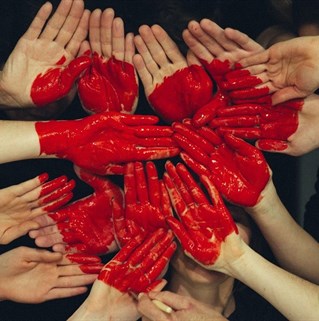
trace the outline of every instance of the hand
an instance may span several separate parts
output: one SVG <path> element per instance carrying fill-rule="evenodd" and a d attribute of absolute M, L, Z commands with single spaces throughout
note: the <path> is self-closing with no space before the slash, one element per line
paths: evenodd
<path fill-rule="evenodd" d="M 30 231 L 39 227 L 36 221 L 37 217 L 62 206 L 68 202 L 73 196 L 72 191 L 74 184 L 73 180 L 67 181 L 67 177 L 63 176 L 47 182 L 48 178 L 48 174 L 44 173 L 23 183 L 5 188 L 0 190 L 0 244 L 7 244 Z"/>
<path fill-rule="evenodd" d="M 172 132 L 171 128 L 167 126 L 154 126 L 158 122 L 158 118 L 154 116 L 130 115 L 126 115 L 119 113 L 108 113 L 98 114 L 89 116 L 80 120 L 62 121 L 36 122 L 35 127 L 40 143 L 40 155 L 55 155 L 60 158 L 68 159 L 78 166 L 85 169 L 101 175 L 110 174 L 123 174 L 123 166 L 126 162 L 133 161 L 141 161 L 171 157 L 177 155 L 179 151 L 174 142 L 171 138 Z"/>
<path fill-rule="evenodd" d="M 254 77 L 259 80 L 260 86 L 267 87 L 270 93 L 274 93 L 272 96 L 272 103 L 275 105 L 282 102 L 297 98 L 302 98 L 307 96 L 314 92 L 319 86 L 319 69 L 317 64 L 319 57 L 319 51 L 317 50 L 319 42 L 319 37 L 300 37 L 275 44 L 267 50 L 255 55 L 240 60 L 240 65 L 249 71 L 247 77 Z"/>
<path fill-rule="evenodd" d="M 203 303 L 191 297 L 184 296 L 168 291 L 157 292 L 153 291 L 147 294 L 141 293 L 138 298 L 138 303 L 137 307 L 140 314 L 145 318 L 145 317 L 149 320 L 165 320 L 183 321 L 188 320 L 213 321 L 228 321 L 225 317 L 214 309 L 212 306 Z M 168 314 L 159 309 L 153 302 L 152 300 L 157 300 L 172 308 L 172 312 Z"/>
<path fill-rule="evenodd" d="M 54 299 L 70 297 L 76 295 L 83 294 L 86 290 L 86 285 L 93 283 L 102 266 L 98 257 L 88 256 L 73 256 L 71 255 L 63 256 L 59 253 L 52 253 L 48 251 L 23 247 L 19 247 L 0 255 L 0 298 L 4 300 L 9 300 L 24 303 L 39 303 Z"/>
<path fill-rule="evenodd" d="M 133 34 L 124 35 L 124 24 L 122 19 L 118 17 L 114 19 L 114 10 L 109 8 L 102 13 L 100 9 L 94 10 L 90 16 L 89 31 L 90 46 L 86 54 L 93 53 L 92 60 L 92 64 L 81 77 L 78 83 L 78 92 L 83 108 L 90 113 L 99 113 L 109 111 L 113 111 L 132 114 L 135 112 L 138 100 L 138 79 L 132 61 L 135 50 L 133 38 Z"/>
<path fill-rule="evenodd" d="M 134 237 L 138 235 L 151 233 L 160 228 L 167 229 L 166 218 L 173 215 L 168 194 L 162 181 L 158 179 L 157 172 L 155 164 L 151 162 L 147 162 L 145 168 L 146 174 L 145 176 L 143 164 L 139 162 L 134 163 L 128 163 L 125 168 L 124 181 L 125 201 L 124 206 L 117 201 L 113 200 L 113 221 L 116 238 L 120 247 L 126 244 Z"/>
<path fill-rule="evenodd" d="M 193 124 L 197 127 L 205 125 L 215 116 L 216 110 L 230 104 L 229 94 L 224 89 L 225 75 L 232 69 L 237 61 L 242 58 L 263 50 L 261 46 L 244 34 L 232 29 L 228 28 L 224 30 L 214 22 L 208 19 L 204 19 L 199 22 L 191 21 L 188 25 L 188 29 L 184 30 L 183 35 L 183 39 L 193 53 L 200 61 L 214 79 L 218 85 L 217 92 L 212 100 L 206 105 L 197 111 L 193 118 Z M 227 38 L 228 34 L 232 35 L 232 38 Z"/>
<path fill-rule="evenodd" d="M 69 320 L 99 320 L 103 321 L 110 320 L 137 320 L 140 316 L 137 311 L 135 299 L 129 293 L 147 292 L 155 288 L 155 285 L 159 291 L 158 285 L 163 283 L 158 280 L 175 250 L 176 246 L 173 240 L 173 232 L 160 229 L 144 239 L 140 236 L 133 239 L 123 247 L 117 255 L 109 262 L 104 267 L 100 273 L 98 279 L 94 283 L 92 289 L 88 298 L 80 307 Z"/>
<path fill-rule="evenodd" d="M 186 255 L 192 258 L 201 265 L 205 267 L 210 266 L 214 266 L 220 255 L 223 244 L 231 234 L 238 234 L 237 228 L 218 191 L 207 176 L 202 175 L 200 178 L 206 188 L 211 200 L 210 202 L 183 164 L 179 163 L 175 168 L 172 163 L 167 162 L 165 167 L 167 172 L 164 175 L 164 181 L 169 193 L 171 201 L 179 220 L 173 217 L 166 218 L 168 223 L 181 244 Z"/>
<path fill-rule="evenodd" d="M 94 255 L 101 255 L 116 251 L 118 248 L 115 240 L 111 213 L 111 200 L 114 199 L 119 203 L 123 203 L 123 198 L 121 189 L 105 177 L 95 175 L 82 169 L 76 168 L 77 176 L 94 189 L 94 193 L 70 204 L 61 209 L 38 218 L 36 220 L 42 228 L 29 232 L 30 237 L 34 238 L 37 245 L 41 247 L 49 247 L 53 246 L 53 251 L 66 252 L 73 252 L 84 253 Z"/>
<path fill-rule="evenodd" d="M 226 135 L 222 138 L 206 126 L 199 129 L 195 129 L 190 125 L 190 121 L 185 121 L 185 124 L 176 123 L 172 126 L 176 133 L 174 137 L 181 147 L 186 152 L 181 153 L 182 158 L 191 169 L 200 176 L 206 176 L 210 181 L 214 183 L 222 195 L 229 201 L 241 206 L 254 206 L 260 199 L 260 195 L 270 178 L 270 172 L 267 164 L 262 152 L 255 147 L 244 141 L 231 135 Z"/>
<path fill-rule="evenodd" d="M 86 38 L 88 26 L 89 11 L 84 10 L 84 2 L 81 0 L 72 1 L 62 0 L 56 11 L 50 20 L 48 20 L 52 10 L 52 6 L 49 2 L 42 6 L 27 31 L 20 39 L 4 66 L 0 79 L 0 83 L 1 91 L 5 93 L 5 101 L 1 104 L 12 107 L 32 107 L 36 106 L 40 107 L 46 105 L 64 97 L 69 94 L 76 79 L 90 64 L 90 59 L 86 57 L 75 58 L 82 42 Z"/>
<path fill-rule="evenodd" d="M 295 100 L 279 104 L 271 107 L 254 104 L 239 105 L 222 109 L 217 112 L 217 117 L 211 121 L 210 126 L 214 128 L 218 127 L 218 131 L 222 133 L 228 133 L 244 139 L 256 140 L 255 145 L 262 150 L 272 152 L 283 153 L 294 156 L 298 156 L 303 155 L 319 147 L 318 133 L 319 129 L 318 122 L 318 110 L 319 96 L 314 94 L 309 96 L 304 100 Z"/>
<path fill-rule="evenodd" d="M 145 25 L 139 28 L 139 35 L 135 37 L 135 44 L 139 54 L 134 56 L 133 61 L 139 75 L 144 86 L 145 94 L 151 106 L 158 115 L 164 120 L 169 123 L 173 121 L 180 121 L 187 117 L 191 117 L 199 108 L 208 103 L 212 96 L 212 84 L 211 80 L 197 60 L 193 57 L 189 64 L 179 50 L 177 46 L 164 30 L 160 26 L 156 25 L 149 27 Z"/>

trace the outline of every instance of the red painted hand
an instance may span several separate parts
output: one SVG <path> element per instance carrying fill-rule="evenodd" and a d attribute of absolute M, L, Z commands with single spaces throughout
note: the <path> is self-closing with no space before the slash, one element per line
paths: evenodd
<path fill-rule="evenodd" d="M 147 162 L 145 168 L 146 174 L 145 176 L 143 164 L 139 162 L 134 163 L 129 163 L 126 165 L 124 179 L 125 203 L 124 207 L 117 203 L 113 202 L 113 219 L 116 238 L 120 247 L 129 242 L 135 235 L 151 233 L 160 228 L 167 229 L 166 218 L 173 215 L 170 202 L 169 197 L 162 181 L 158 179 L 156 167 L 153 162 Z"/>
<path fill-rule="evenodd" d="M 156 25 L 151 27 L 144 25 L 139 28 L 139 35 L 135 37 L 135 44 L 139 53 L 134 56 L 134 64 L 144 86 L 145 94 L 151 106 L 160 117 L 167 122 L 180 121 L 187 117 L 192 117 L 195 112 L 201 107 L 210 101 L 212 94 L 213 86 L 210 78 L 197 60 L 189 64 L 176 45 L 166 32 L 160 26 Z"/>
<path fill-rule="evenodd" d="M 167 173 L 164 174 L 164 180 L 176 213 L 180 220 L 170 216 L 167 221 L 183 247 L 185 253 L 201 265 L 205 266 L 213 266 L 221 254 L 222 246 L 228 236 L 232 234 L 238 234 L 237 228 L 218 191 L 209 179 L 203 174 L 200 179 L 206 188 L 211 200 L 209 200 L 183 164 L 179 163 L 175 168 L 170 162 L 166 162 L 166 167 Z"/>
<path fill-rule="evenodd" d="M 80 48 L 82 41 L 86 38 L 88 25 L 89 11 L 84 10 L 84 1 L 68 1 L 62 0 L 55 13 L 49 18 L 53 6 L 49 3 L 44 4 L 39 11 L 27 31 L 19 40 L 16 46 L 6 62 L 1 73 L 1 88 L 6 97 L 4 99 L 3 105 L 15 107 L 26 107 L 43 106 L 56 101 L 69 94 L 73 97 L 71 90 L 75 81 L 82 72 L 90 65 L 91 61 L 90 57 L 83 57 L 75 58 Z"/>
<path fill-rule="evenodd" d="M 96 255 L 100 255 L 112 252 L 118 249 L 115 239 L 112 221 L 111 200 L 113 199 L 119 204 L 123 203 L 123 198 L 121 189 L 110 181 L 104 177 L 101 177 L 77 168 L 78 176 L 94 189 L 94 193 L 86 197 L 76 201 L 53 213 L 48 214 L 46 217 L 39 218 L 39 222 L 42 228 L 31 233 L 30 236 L 36 239 L 36 245 L 43 247 L 53 247 L 54 251 L 71 252 L 78 252 Z"/>
<path fill-rule="evenodd" d="M 90 14 L 89 31 L 89 40 L 88 49 L 85 53 L 87 56 L 93 54 L 91 67 L 83 74 L 78 84 L 78 93 L 84 109 L 90 113 L 98 113 L 110 111 L 114 111 L 129 114 L 133 114 L 136 108 L 138 99 L 138 79 L 132 62 L 132 58 L 135 52 L 135 48 L 132 33 L 125 34 L 124 23 L 120 17 L 115 17 L 114 9 L 108 8 L 103 11 L 96 9 Z"/>
<path fill-rule="evenodd" d="M 158 278 L 160 278 L 176 248 L 176 245 L 173 240 L 173 233 L 169 230 L 159 229 L 149 235 L 144 239 L 141 235 L 131 239 L 117 254 L 113 259 L 104 266 L 98 277 L 99 280 L 123 293 L 127 293 L 132 292 L 137 294 L 141 292 L 147 292 L 156 286 L 159 282 Z"/>
<path fill-rule="evenodd" d="M 222 138 L 216 135 L 214 131 L 206 127 L 196 130 L 190 125 L 190 121 L 186 121 L 184 124 L 176 123 L 172 126 L 176 132 L 174 137 L 184 151 L 181 155 L 186 164 L 192 168 L 199 176 L 203 175 L 208 177 L 210 181 L 214 183 L 222 195 L 230 201 L 241 206 L 254 206 L 259 200 L 260 194 L 266 185 L 270 177 L 269 169 L 265 159 L 261 151 L 242 140 L 231 135 L 226 135 Z"/>
<path fill-rule="evenodd" d="M 80 79 L 78 83 L 78 92 L 83 108 L 90 113 L 98 113 L 112 111 L 133 114 L 136 108 L 136 103 L 138 96 L 138 83 L 133 65 L 127 62 L 118 60 L 114 57 L 106 59 L 94 52 L 92 59 L 92 64 Z"/>
<path fill-rule="evenodd" d="M 217 117 L 210 122 L 210 127 L 215 128 L 222 134 L 230 134 L 244 139 L 257 140 L 256 144 L 260 149 L 283 152 L 288 148 L 288 141 L 296 132 L 299 126 L 299 114 L 303 119 L 302 110 L 304 100 L 296 100 L 272 106 L 253 104 L 246 104 L 220 109 L 217 113 Z"/>
<path fill-rule="evenodd" d="M 165 126 L 155 126 L 158 120 L 156 116 L 144 116 L 126 115 L 119 113 L 111 113 L 98 114 L 86 117 L 80 120 L 62 121 L 36 122 L 35 126 L 40 142 L 40 154 L 53 155 L 70 160 L 80 167 L 101 175 L 110 174 L 123 174 L 123 164 L 130 161 L 137 161 L 157 159 L 169 157 L 177 155 L 179 151 L 171 137 L 172 133 L 172 128 Z"/>

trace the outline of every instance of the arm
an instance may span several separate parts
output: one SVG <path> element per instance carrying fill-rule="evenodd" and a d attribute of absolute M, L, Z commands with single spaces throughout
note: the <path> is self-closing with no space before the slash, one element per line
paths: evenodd
<path fill-rule="evenodd" d="M 169 218 L 168 222 L 174 233 L 179 240 L 186 254 L 207 269 L 219 271 L 235 278 L 242 282 L 261 295 L 290 320 L 316 320 L 319 315 L 319 287 L 292 274 L 272 264 L 251 249 L 238 234 L 237 229 L 215 186 L 205 177 L 200 178 L 208 191 L 212 202 L 206 205 L 205 211 L 191 210 L 195 202 L 190 202 L 191 198 L 201 200 L 205 200 L 201 195 L 201 190 L 183 166 L 179 165 L 176 169 L 167 167 L 166 182 L 174 207 L 179 219 Z M 180 177 L 182 184 L 175 178 L 176 174 Z M 207 208 L 211 209 L 207 216 Z"/>
<path fill-rule="evenodd" d="M 261 194 L 260 201 L 254 207 L 246 208 L 246 210 L 254 220 L 260 229 L 271 248 L 280 265 L 286 270 L 319 285 L 319 243 L 311 237 L 291 216 L 280 200 L 271 179 Z"/>
<path fill-rule="evenodd" d="M 171 128 L 167 126 L 155 126 L 159 119 L 155 116 L 127 115 L 119 113 L 105 113 L 89 116 L 80 120 L 36 122 L 21 122 L 1 121 L 0 133 L 1 137 L 0 145 L 6 152 L 1 154 L 0 163 L 32 158 L 47 157 L 56 157 L 69 160 L 81 167 L 98 174 L 115 173 L 123 173 L 123 164 L 129 161 L 136 161 L 149 160 L 169 157 L 177 155 L 179 150 L 171 138 L 172 132 Z"/>

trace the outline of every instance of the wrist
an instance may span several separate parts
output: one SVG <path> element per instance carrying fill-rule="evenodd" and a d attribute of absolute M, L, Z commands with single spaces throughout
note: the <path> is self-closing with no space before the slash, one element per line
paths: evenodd
<path fill-rule="evenodd" d="M 62 152 L 68 149 L 72 140 L 77 140 L 77 134 L 82 131 L 81 120 L 58 120 L 60 121 L 52 120 L 54 121 L 40 122 L 35 122 L 35 129 L 39 139 L 40 147 L 40 155 L 55 155 L 58 157 L 63 158 Z"/>

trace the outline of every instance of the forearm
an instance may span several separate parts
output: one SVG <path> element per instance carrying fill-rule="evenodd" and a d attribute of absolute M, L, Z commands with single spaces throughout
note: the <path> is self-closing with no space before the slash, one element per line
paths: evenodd
<path fill-rule="evenodd" d="M 296 223 L 280 200 L 276 192 L 274 185 L 271 183 L 266 187 L 267 191 L 265 196 L 255 207 L 246 209 L 251 215 L 263 234 L 271 248 L 279 264 L 285 269 L 312 282 L 319 284 L 319 245 L 301 226 Z"/>
<path fill-rule="evenodd" d="M 8 162 L 21 160 L 34 158 L 38 158 L 40 154 L 40 145 L 38 135 L 35 129 L 35 122 L 15 121 L 0 121 L 0 147 L 2 152 L 0 156 L 0 163 L 4 163 Z"/>
<path fill-rule="evenodd" d="M 319 287 L 292 274 L 280 268 L 269 262 L 262 257 L 247 246 L 246 245 L 245 253 L 229 267 L 228 274 L 242 282 L 262 296 L 288 319 L 291 321 L 310 320 L 319 320 Z"/>

